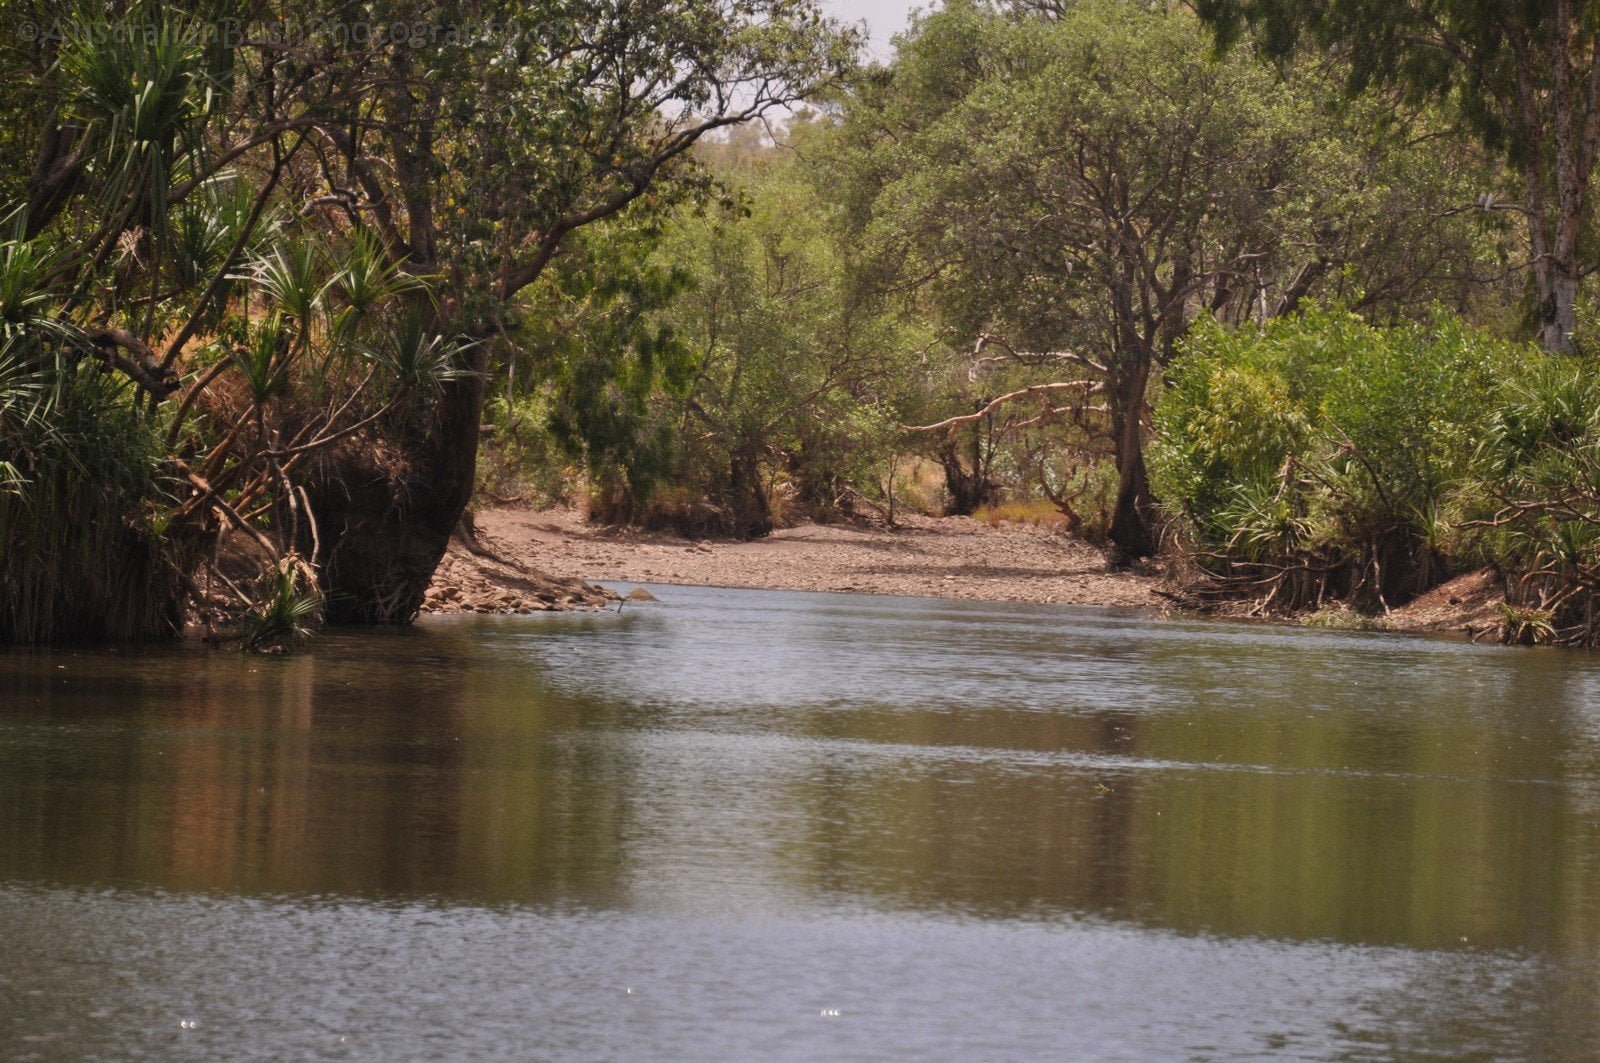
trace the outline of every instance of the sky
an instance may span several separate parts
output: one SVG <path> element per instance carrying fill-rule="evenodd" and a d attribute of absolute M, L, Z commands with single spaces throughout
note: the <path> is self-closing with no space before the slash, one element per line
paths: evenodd
<path fill-rule="evenodd" d="M 833 16 L 853 22 L 864 19 L 868 23 L 872 36 L 872 55 L 886 60 L 891 52 L 891 37 L 905 27 L 909 11 L 915 6 L 929 6 L 927 0 L 880 0 L 823 0 L 823 8 Z"/>

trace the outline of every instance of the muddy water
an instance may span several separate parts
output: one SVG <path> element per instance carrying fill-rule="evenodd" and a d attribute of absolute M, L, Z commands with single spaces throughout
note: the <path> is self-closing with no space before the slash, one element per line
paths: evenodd
<path fill-rule="evenodd" d="M 1081 609 L 658 587 L 665 602 L 612 615 L 436 621 L 406 633 L 339 634 L 286 661 L 177 650 L 0 655 L 0 1058 L 1161 1059 L 1591 1056 L 1600 1049 L 1600 658 L 1392 637 L 1160 622 Z"/>

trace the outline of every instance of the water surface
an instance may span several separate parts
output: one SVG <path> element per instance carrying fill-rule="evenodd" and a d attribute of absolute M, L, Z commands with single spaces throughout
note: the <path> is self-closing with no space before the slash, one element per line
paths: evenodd
<path fill-rule="evenodd" d="M 1148 620 L 1088 609 L 670 587 L 619 615 L 437 620 L 408 632 L 337 633 L 289 660 L 177 649 L 0 655 L 0 1058 L 1114 1059 L 1587 1057 L 1600 1048 L 1600 667 L 1590 656 L 1394 637 Z"/>

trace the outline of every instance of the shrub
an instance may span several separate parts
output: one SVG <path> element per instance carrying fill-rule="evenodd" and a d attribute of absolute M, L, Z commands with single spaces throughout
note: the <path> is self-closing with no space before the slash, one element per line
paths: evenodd
<path fill-rule="evenodd" d="M 1151 473 L 1159 496 L 1187 523 L 1193 547 L 1207 571 L 1224 580 L 1264 589 L 1271 608 L 1299 609 L 1330 598 L 1349 599 L 1365 612 L 1381 609 L 1429 589 L 1455 564 L 1479 557 L 1464 520 L 1477 496 L 1474 478 L 1477 446 L 1495 415 L 1496 397 L 1534 355 L 1470 329 L 1444 312 L 1426 322 L 1378 328 L 1341 307 L 1311 307 L 1301 316 L 1231 331 L 1213 323 L 1199 324 L 1167 376 L 1167 388 L 1156 414 Z"/>
<path fill-rule="evenodd" d="M 1477 454 L 1481 516 L 1473 525 L 1485 530 L 1494 556 L 1517 577 L 1509 582 L 1512 602 L 1505 616 L 1506 635 L 1509 640 L 1597 644 L 1596 594 L 1600 592 L 1600 387 L 1592 360 L 1571 358 L 1540 359 L 1524 377 L 1505 383 Z"/>
<path fill-rule="evenodd" d="M 127 391 L 111 377 L 81 364 L 29 370 L 7 350 L 0 355 L 0 538 L 0 643 L 142 638 L 172 634 L 178 627 L 184 568 L 173 559 L 177 544 L 164 540 L 155 524 L 167 495 L 158 473 L 161 443 L 147 421 L 137 416 Z"/>
<path fill-rule="evenodd" d="M 315 572 L 299 557 L 291 555 L 267 568 L 261 577 L 262 588 L 258 605 L 247 614 L 242 625 L 241 646 L 247 653 L 284 653 L 311 637 L 323 620 L 324 598 L 317 589 Z"/>

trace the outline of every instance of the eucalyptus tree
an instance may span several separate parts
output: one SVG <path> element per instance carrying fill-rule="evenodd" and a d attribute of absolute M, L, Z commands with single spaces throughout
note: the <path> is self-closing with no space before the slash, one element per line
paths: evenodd
<path fill-rule="evenodd" d="M 1348 89 L 1357 94 L 1376 84 L 1391 86 L 1413 101 L 1445 100 L 1457 105 L 1482 144 L 1502 157 L 1517 180 L 1502 203 L 1487 187 L 1480 202 L 1485 209 L 1513 210 L 1525 227 L 1540 341 L 1548 351 L 1572 350 L 1580 283 L 1599 263 L 1593 245 L 1591 180 L 1600 149 L 1600 5 L 1584 0 L 1509 0 L 1500 3 L 1454 0 L 1199 0 L 1195 9 L 1215 26 L 1222 43 L 1234 43 L 1250 28 L 1252 46 L 1282 58 L 1310 48 L 1335 52 L 1346 65 Z"/>
<path fill-rule="evenodd" d="M 1024 402 L 1037 410 L 1017 423 L 1069 421 L 1110 439 L 1119 479 L 1111 537 L 1125 555 L 1144 556 L 1156 548 L 1143 450 L 1149 388 L 1197 315 L 1209 313 L 1239 322 L 1288 312 L 1320 285 L 1352 284 L 1389 298 L 1426 300 L 1457 281 L 1449 262 L 1469 263 L 1477 251 L 1440 229 L 1457 173 L 1446 163 L 1430 174 L 1386 121 L 1355 135 L 1355 123 L 1325 107 L 1306 81 L 1288 81 L 1243 53 L 1214 56 L 1202 26 L 1186 11 L 1089 0 L 1042 17 L 1006 18 L 979 4 L 957 3 L 917 24 L 896 65 L 852 103 L 839 150 L 865 190 L 852 207 L 875 254 L 869 267 L 892 282 L 926 289 L 974 379 L 985 380 L 998 369 L 1032 371 L 977 394 L 976 404 L 920 427 L 937 435 L 984 421 L 1005 406 Z"/>

